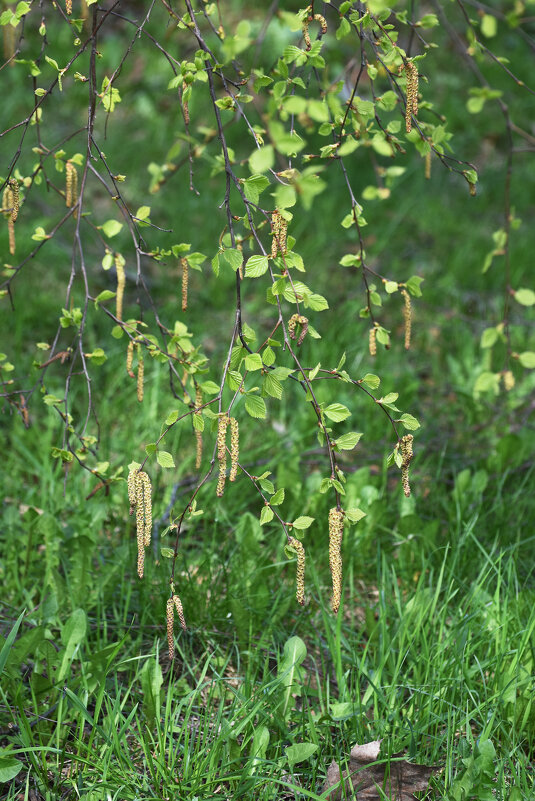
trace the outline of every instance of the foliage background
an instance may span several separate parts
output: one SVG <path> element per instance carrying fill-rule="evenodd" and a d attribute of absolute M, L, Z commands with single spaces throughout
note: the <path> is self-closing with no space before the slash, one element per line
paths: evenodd
<path fill-rule="evenodd" d="M 107 360 L 90 368 L 98 427 L 93 417 L 89 433 L 99 437 L 98 458 L 85 464 L 113 482 L 93 495 L 98 478 L 49 454 L 65 442 L 57 407 L 42 403 L 39 343 L 54 339 L 72 266 L 72 219 L 20 269 L 0 307 L 3 342 L 4 413 L 1 420 L 5 441 L 1 579 L 4 636 L 26 610 L 2 676 L 0 777 L 5 781 L 2 797 L 147 798 L 182 797 L 317 797 L 330 759 L 346 760 L 353 743 L 383 738 L 384 761 L 403 750 L 416 761 L 443 767 L 433 784 L 437 798 L 532 798 L 534 726 L 533 635 L 533 374 L 512 363 L 517 385 L 509 392 L 481 389 L 480 375 L 499 374 L 507 361 L 507 344 L 481 349 L 482 333 L 501 322 L 506 289 L 532 286 L 533 214 L 533 97 L 485 55 L 473 62 L 507 103 L 516 134 L 510 200 L 523 224 L 511 235 L 509 279 L 499 254 L 485 274 L 481 270 L 503 220 L 507 135 L 497 101 L 488 99 L 476 115 L 468 110 L 476 80 L 452 44 L 449 26 L 466 41 L 465 8 L 482 42 L 509 60 L 508 69 L 529 86 L 533 41 L 532 4 L 445 4 L 412 8 L 413 13 L 440 13 L 431 37 L 438 44 L 422 64 L 421 91 L 446 118 L 457 157 L 478 167 L 478 194 L 471 198 L 464 180 L 433 163 L 430 181 L 424 178 L 424 161 L 411 149 L 395 159 L 406 171 L 394 180 L 389 198 L 366 200 L 365 247 L 388 276 L 401 282 L 414 273 L 424 278 L 423 297 L 414 301 L 413 347 L 405 355 L 399 297 L 385 297 L 380 319 L 392 333 L 392 348 L 370 359 L 361 284 L 337 263 L 357 241 L 338 224 L 349 208 L 342 175 L 331 165 L 321 174 L 328 186 L 308 208 L 297 204 L 291 226 L 315 290 L 328 298 L 330 309 L 321 314 L 321 340 L 304 341 L 305 363 L 335 366 L 344 352 L 350 372 L 380 374 L 383 392 L 399 392 L 401 406 L 418 417 L 412 498 L 403 498 L 396 469 L 386 470 L 389 432 L 379 409 L 341 384 L 335 394 L 365 435 L 356 450 L 343 454 L 347 506 L 359 505 L 367 515 L 344 540 L 345 608 L 337 618 L 328 610 L 327 512 L 333 500 L 316 492 L 327 465 L 309 409 L 289 390 L 265 420 L 242 426 L 242 459 L 258 473 L 270 469 L 276 486 L 285 486 L 284 519 L 310 514 L 317 522 L 306 532 L 308 605 L 300 611 L 294 600 L 294 564 L 285 558 L 283 533 L 257 523 L 262 504 L 252 486 L 242 479 L 217 502 L 213 480 L 199 497 L 204 513 L 182 529 L 177 571 L 189 632 L 179 635 L 174 665 L 166 658 L 164 625 L 169 569 L 158 548 L 168 546 L 168 514 L 183 506 L 196 483 L 191 425 L 176 426 L 165 441 L 177 470 L 151 469 L 157 536 L 143 583 L 135 575 L 135 530 L 127 515 L 124 475 L 130 460 L 140 461 L 172 408 L 168 375 L 156 360 L 147 360 L 145 398 L 140 406 L 124 370 L 125 340 L 111 337 L 112 321 L 92 303 L 84 350 L 105 349 Z M 148 250 L 184 241 L 212 258 L 224 225 L 223 182 L 211 106 L 205 92 L 194 92 L 189 108 L 196 146 L 204 148 L 195 162 L 194 179 L 199 195 L 189 190 L 187 139 L 181 109 L 159 52 L 140 37 L 116 79 L 121 99 L 111 115 L 97 114 L 96 135 L 132 209 L 150 205 L 150 222 L 173 235 L 142 227 Z M 180 314 L 180 278 L 176 262 L 158 263 L 146 258 L 142 270 L 161 320 L 185 322 L 214 366 L 223 362 L 234 317 L 234 274 L 222 270 L 216 282 L 208 261 L 200 274 L 192 271 L 188 315 Z M 300 6 L 271 7 L 268 28 L 265 7 L 226 2 L 217 7 L 225 29 L 250 42 L 237 56 L 246 75 L 253 64 L 272 65 L 273 56 L 300 39 L 285 17 Z M 47 148 L 86 152 L 87 84 L 66 75 L 63 90 L 47 95 L 41 135 Z M 28 78 L 28 64 L 3 68 L 2 173 L 6 178 L 24 128 L 8 129 L 31 114 L 36 86 L 48 86 L 58 71 L 41 59 L 42 76 Z M 18 255 L 30 253 L 38 225 L 48 231 L 63 212 L 64 173 L 51 166 L 49 187 L 35 187 L 16 224 Z M 141 20 L 146 8 L 125 2 L 101 33 L 96 83 L 116 69 L 136 30 L 125 18 Z M 180 59 L 190 58 L 196 46 L 176 28 L 163 5 L 155 5 L 145 30 Z M 63 66 L 73 53 L 74 33 L 61 9 L 46 5 L 46 53 Z M 124 231 L 108 243 L 126 257 L 126 307 L 153 323 Z M 115 272 L 102 270 L 103 242 L 99 231 L 84 241 L 92 296 L 116 288 Z M 335 39 L 336 11 L 325 7 L 331 30 L 324 41 L 329 71 L 342 74 L 355 56 L 355 40 Z M 534 351 L 532 309 L 510 300 L 512 352 Z M 377 169 L 389 160 L 358 151 L 348 168 L 359 193 L 377 183 Z M 86 199 L 96 226 L 117 215 L 113 201 L 93 180 Z M 22 58 L 35 59 L 45 38 L 38 33 L 40 12 L 33 6 L 25 21 Z M 269 311 L 262 292 L 246 289 L 247 319 L 264 328 Z M 69 406 L 78 424 L 87 409 L 84 376 L 73 376 Z M 225 118 L 229 144 L 244 160 L 253 148 L 231 115 Z M 45 374 L 46 393 L 62 397 L 68 368 L 57 360 Z M 33 171 L 37 130 L 30 125 L 17 167 L 23 177 Z M 182 165 L 156 193 L 149 191 L 164 164 Z M 12 278 L 6 225 L 0 233 L 6 283 Z M 28 428 L 20 409 L 20 392 L 28 394 Z M 326 143 L 311 131 L 306 153 Z M 83 55 L 76 69 L 87 76 L 90 56 Z M 64 329 L 58 347 L 72 344 L 72 330 Z M 497 19 L 496 31 L 483 29 L 488 16 Z M 74 306 L 86 295 L 75 282 Z M 317 746 L 293 753 L 290 746 Z"/>

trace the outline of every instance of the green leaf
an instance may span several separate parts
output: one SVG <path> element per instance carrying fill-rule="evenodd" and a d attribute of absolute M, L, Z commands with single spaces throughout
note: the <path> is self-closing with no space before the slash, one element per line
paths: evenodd
<path fill-rule="evenodd" d="M 0 784 L 9 782 L 14 779 L 23 767 L 23 763 L 11 755 L 8 749 L 0 749 Z"/>
<path fill-rule="evenodd" d="M 327 301 L 323 296 L 314 293 L 305 298 L 305 306 L 310 308 L 315 311 L 320 311 L 330 308 Z"/>
<path fill-rule="evenodd" d="M 385 290 L 388 294 L 392 294 L 398 290 L 398 283 L 394 281 L 387 280 L 384 285 L 385 289 Z"/>
<path fill-rule="evenodd" d="M 283 387 L 281 381 L 271 373 L 267 373 L 264 378 L 262 386 L 264 392 L 268 395 L 275 398 L 281 400 L 283 393 Z"/>
<path fill-rule="evenodd" d="M 167 417 L 165 421 L 165 426 L 170 426 L 174 424 L 177 420 L 179 416 L 179 414 L 178 410 L 173 410 Z"/>
<path fill-rule="evenodd" d="M 412 276 L 406 283 L 406 287 L 408 291 L 412 296 L 421 298 L 422 294 L 420 286 L 424 279 L 418 276 Z"/>
<path fill-rule="evenodd" d="M 76 651 L 84 639 L 86 634 L 87 626 L 87 618 L 84 610 L 80 608 L 74 611 L 63 626 L 61 632 L 61 641 L 64 647 L 63 656 L 62 661 L 55 678 L 57 682 L 62 682 L 66 677 L 74 657 Z"/>
<path fill-rule="evenodd" d="M 285 494 L 285 488 L 280 488 L 270 499 L 270 503 L 273 507 L 273 505 L 279 505 L 284 502 Z"/>
<path fill-rule="evenodd" d="M 493 346 L 496 342 L 498 338 L 498 332 L 495 327 L 491 327 L 484 330 L 481 337 L 481 344 L 480 342 L 482 348 L 489 348 Z"/>
<path fill-rule="evenodd" d="M 269 184 L 269 180 L 263 175 L 259 174 L 255 174 L 243 181 L 243 189 L 246 198 L 253 203 L 257 203 L 260 195 Z"/>
<path fill-rule="evenodd" d="M 371 389 L 377 389 L 379 386 L 381 381 L 379 377 L 373 374 L 368 373 L 361 379 L 363 384 L 364 383 Z"/>
<path fill-rule="evenodd" d="M 162 557 L 170 559 L 174 557 L 174 551 L 172 548 L 166 547 L 162 547 L 161 546 L 160 551 Z"/>
<path fill-rule="evenodd" d="M 18 617 L 6 638 L 4 643 L 0 652 L 0 676 L 3 671 L 21 623 L 24 617 L 25 612 L 23 611 Z"/>
<path fill-rule="evenodd" d="M 123 228 L 123 224 L 114 219 L 110 219 L 104 223 L 101 227 L 103 232 L 106 237 L 111 238 L 117 235 Z"/>
<path fill-rule="evenodd" d="M 107 300 L 114 298 L 116 295 L 116 293 L 110 290 L 103 290 L 95 299 L 95 308 L 98 309 L 100 303 Z"/>
<path fill-rule="evenodd" d="M 356 445 L 359 441 L 362 436 L 362 433 L 350 432 L 345 434 L 335 440 L 335 443 L 340 450 L 352 450 Z"/>
<path fill-rule="evenodd" d="M 204 420 L 202 413 L 198 412 L 193 414 L 192 419 L 193 428 L 197 431 L 203 432 L 205 427 Z"/>
<path fill-rule="evenodd" d="M 107 356 L 102 348 L 97 348 L 90 353 L 85 354 L 87 359 L 91 359 L 92 363 L 96 366 L 103 364 L 107 360 Z"/>
<path fill-rule="evenodd" d="M 200 385 L 201 389 L 204 394 L 215 395 L 219 394 L 220 387 L 214 382 L 209 380 L 209 381 L 204 382 Z"/>
<path fill-rule="evenodd" d="M 279 664 L 277 672 L 277 677 L 281 682 L 284 688 L 284 698 L 282 706 L 282 714 L 285 719 L 286 717 L 292 697 L 300 694 L 300 687 L 301 675 L 300 666 L 305 659 L 307 654 L 307 650 L 305 644 L 302 639 L 297 636 L 292 636 L 286 642 L 284 646 L 282 658 Z"/>
<path fill-rule="evenodd" d="M 294 520 L 292 524 L 293 528 L 300 530 L 307 529 L 314 521 L 316 519 L 308 516 L 300 516 Z"/>
<path fill-rule="evenodd" d="M 253 255 L 247 261 L 245 268 L 245 276 L 255 278 L 262 276 L 268 269 L 268 260 L 267 256 Z"/>
<path fill-rule="evenodd" d="M 220 260 L 222 259 L 227 262 L 234 271 L 237 271 L 241 266 L 243 262 L 243 256 L 242 252 L 237 249 L 229 248 L 219 254 L 220 256 Z"/>
<path fill-rule="evenodd" d="M 347 407 L 342 404 L 338 403 L 334 403 L 327 406 L 324 410 L 324 412 L 327 417 L 334 422 L 339 422 L 344 420 L 350 416 L 350 412 Z"/>
<path fill-rule="evenodd" d="M 245 397 L 245 407 L 248 414 L 254 418 L 266 418 L 266 406 L 264 400 L 257 395 L 250 394 Z"/>
<path fill-rule="evenodd" d="M 526 368 L 531 369 L 535 369 L 535 352 L 531 351 L 526 351 L 519 354 L 518 359 L 521 365 Z"/>
<path fill-rule="evenodd" d="M 356 523 L 363 518 L 367 514 L 358 508 L 349 508 L 351 509 L 346 509 L 344 513 L 346 518 L 352 523 Z"/>
<path fill-rule="evenodd" d="M 249 168 L 253 174 L 259 174 L 267 172 L 274 166 L 275 160 L 274 150 L 273 146 L 268 144 L 261 147 L 252 153 L 249 159 Z"/>
<path fill-rule="evenodd" d="M 490 391 L 497 395 L 499 391 L 499 385 L 501 377 L 499 373 L 494 373 L 487 371 L 483 371 L 478 377 L 475 382 L 473 392 L 476 399 L 480 393 Z"/>
<path fill-rule="evenodd" d="M 273 520 L 274 514 L 273 510 L 268 506 L 264 506 L 261 511 L 260 518 L 260 526 L 270 522 Z"/>
<path fill-rule="evenodd" d="M 262 360 L 265 366 L 269 367 L 273 365 L 275 361 L 275 354 L 272 348 L 268 345 L 264 350 L 262 354 Z"/>
<path fill-rule="evenodd" d="M 249 371 L 254 371 L 262 369 L 263 365 L 261 356 L 257 353 L 248 354 L 245 358 L 245 369 Z"/>
<path fill-rule="evenodd" d="M 173 456 L 169 452 L 163 451 L 157 451 L 157 461 L 161 467 L 166 468 L 171 468 L 175 467 Z"/>
<path fill-rule="evenodd" d="M 139 207 L 136 213 L 135 217 L 139 220 L 143 221 L 148 219 L 150 215 L 151 207 L 149 206 L 144 205 L 144 206 Z"/>
<path fill-rule="evenodd" d="M 405 413 L 401 417 L 399 421 L 403 424 L 404 428 L 410 430 L 415 430 L 419 428 L 420 424 L 418 420 L 413 416 L 409 414 Z"/>
<path fill-rule="evenodd" d="M 496 17 L 490 14 L 483 14 L 480 25 L 482 34 L 487 38 L 491 38 L 497 35 L 497 22 Z"/>
<path fill-rule="evenodd" d="M 522 288 L 514 292 L 515 300 L 519 303 L 524 306 L 531 306 L 535 304 L 535 293 L 533 290 L 526 288 Z"/>
<path fill-rule="evenodd" d="M 295 744 L 286 748 L 286 754 L 290 767 L 291 767 L 310 758 L 319 747 L 317 744 L 304 742 L 302 743 Z"/>

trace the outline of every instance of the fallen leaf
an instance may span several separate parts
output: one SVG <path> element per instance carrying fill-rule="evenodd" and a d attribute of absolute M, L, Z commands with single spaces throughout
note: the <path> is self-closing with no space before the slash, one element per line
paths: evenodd
<path fill-rule="evenodd" d="M 429 779 L 439 768 L 435 766 L 426 766 L 410 762 L 402 758 L 403 754 L 392 755 L 388 761 L 378 761 L 381 741 L 377 740 L 361 745 L 356 744 L 350 752 L 349 769 L 341 776 L 339 765 L 333 760 L 327 771 L 327 779 L 322 792 L 326 793 L 331 787 L 335 788 L 325 797 L 332 801 L 337 801 L 343 797 L 350 797 L 352 789 L 360 801 L 384 801 L 385 797 L 393 801 L 416 801 L 415 792 L 427 791 Z"/>

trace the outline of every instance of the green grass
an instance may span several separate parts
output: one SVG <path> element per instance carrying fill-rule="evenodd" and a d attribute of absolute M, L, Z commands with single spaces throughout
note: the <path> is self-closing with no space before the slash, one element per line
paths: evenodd
<path fill-rule="evenodd" d="M 466 798 L 494 790 L 496 798 L 530 798 L 535 727 L 533 680 L 535 593 L 532 571 L 526 559 L 535 538 L 526 522 L 533 519 L 533 502 L 527 491 L 531 476 L 497 475 L 458 474 L 451 489 L 442 467 L 428 459 L 417 471 L 416 500 L 402 500 L 398 511 L 392 508 L 399 491 L 387 488 L 384 477 L 363 469 L 349 476 L 348 495 L 357 498 L 368 515 L 344 544 L 345 605 L 338 617 L 330 613 L 326 537 L 319 526 L 307 546 L 307 607 L 297 610 L 294 598 L 294 565 L 282 558 L 282 541 L 276 532 L 261 529 L 238 485 L 181 538 L 178 585 L 190 629 L 178 636 L 175 663 L 169 664 L 165 639 L 166 564 L 149 557 L 143 583 L 135 575 L 135 536 L 127 518 L 123 486 L 85 502 L 89 482 L 73 471 L 64 497 L 61 472 L 32 460 L 30 443 L 11 454 L 9 475 L 18 477 L 19 491 L 4 504 L 9 534 L 2 544 L 3 627 L 7 635 L 20 611 L 26 611 L 7 659 L 1 690 L 2 766 L 20 760 L 21 770 L 4 788 L 1 798 L 38 797 L 125 798 L 318 798 L 331 758 L 344 763 L 353 744 L 383 738 L 382 759 L 403 751 L 414 761 L 439 766 L 433 798 L 461 798 L 460 781 L 472 786 Z M 297 636 L 307 653 L 289 682 L 283 658 L 284 644 Z M 318 746 L 308 759 L 290 767 L 285 749 L 301 742 Z M 477 748 L 489 739 L 496 753 L 485 763 Z M 165 493 L 154 500 L 156 517 L 163 511 Z M 418 492 L 418 484 L 431 490 L 426 498 Z M 326 509 L 313 509 L 320 520 Z"/>

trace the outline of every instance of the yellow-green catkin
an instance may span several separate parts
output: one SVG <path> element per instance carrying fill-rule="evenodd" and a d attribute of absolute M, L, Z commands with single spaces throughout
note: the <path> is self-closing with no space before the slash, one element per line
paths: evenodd
<path fill-rule="evenodd" d="M 144 393 L 144 362 L 142 350 L 140 345 L 138 342 L 137 347 L 137 357 L 138 361 L 137 370 L 137 399 L 140 403 L 143 401 Z"/>
<path fill-rule="evenodd" d="M 334 613 L 338 612 L 340 606 L 342 589 L 342 565 L 341 548 L 343 532 L 343 526 L 344 516 L 342 510 L 335 507 L 329 511 L 329 559 L 332 582 L 332 590 L 331 607 Z"/>
<path fill-rule="evenodd" d="M 302 29 L 303 37 L 305 45 L 305 50 L 308 51 L 311 49 L 311 42 L 309 30 L 309 18 L 307 13 L 307 17 L 303 21 L 303 25 Z"/>
<path fill-rule="evenodd" d="M 325 17 L 318 13 L 317 12 L 314 16 L 314 20 L 319 22 L 320 24 L 321 32 L 322 34 L 326 34 L 328 29 L 327 23 Z"/>
<path fill-rule="evenodd" d="M 285 255 L 287 251 L 287 222 L 277 209 L 272 214 L 272 229 L 273 237 L 272 242 L 271 257 L 274 258 L 279 254 Z"/>
<path fill-rule="evenodd" d="M 202 433 L 199 429 L 195 429 L 196 443 L 196 460 L 195 465 L 197 470 L 201 467 L 203 448 L 203 444 Z M 198 409 L 202 406 L 202 391 L 199 385 L 196 386 L 195 401 L 195 408 Z M 198 414 L 200 412 L 194 412 Z"/>
<path fill-rule="evenodd" d="M 217 497 L 222 497 L 224 492 L 226 477 L 226 431 L 229 423 L 229 419 L 227 415 L 222 415 L 219 419 L 218 423 L 217 446 L 217 455 L 219 466 L 219 474 L 216 492 Z"/>
<path fill-rule="evenodd" d="M 304 605 L 305 601 L 305 586 L 304 582 L 305 574 L 305 550 L 301 541 L 293 537 L 289 537 L 289 545 L 294 548 L 297 554 L 296 588 L 296 600 L 300 605 Z"/>
<path fill-rule="evenodd" d="M 297 336 L 296 330 L 298 325 L 301 326 L 301 332 L 298 339 L 297 344 L 301 345 L 308 331 L 308 318 L 302 315 L 295 313 L 290 319 L 288 323 L 288 327 L 290 338 L 295 340 Z"/>
<path fill-rule="evenodd" d="M 377 330 L 374 326 L 369 333 L 369 352 L 372 357 L 376 356 L 377 350 L 377 344 L 376 340 Z"/>
<path fill-rule="evenodd" d="M 72 0 L 66 0 L 65 4 L 66 12 L 67 15 L 72 15 Z"/>
<path fill-rule="evenodd" d="M 432 162 L 431 151 L 430 149 L 426 154 L 425 159 L 425 178 L 430 181 L 431 175 L 431 166 Z"/>
<path fill-rule="evenodd" d="M 229 476 L 229 480 L 232 482 L 236 481 L 239 457 L 239 426 L 238 421 L 234 418 L 230 418 L 230 441 L 231 463 L 231 467 Z"/>
<path fill-rule="evenodd" d="M 130 514 L 136 513 L 136 525 L 138 552 L 137 569 L 139 578 L 143 578 L 144 568 L 145 548 L 150 545 L 152 526 L 152 489 L 150 479 L 145 471 L 138 470 L 131 470 L 129 474 L 127 483 L 128 489 L 128 495 L 130 506 Z"/>
<path fill-rule="evenodd" d="M 14 256 L 16 247 L 14 221 L 14 217 L 15 201 L 13 188 L 10 181 L 6 186 L 4 190 L 2 202 L 2 209 L 7 220 L 8 229 L 9 247 L 10 254 Z M 18 204 L 17 206 L 17 212 L 15 215 L 15 220 L 18 213 Z"/>
<path fill-rule="evenodd" d="M 400 439 L 400 449 L 402 460 L 401 471 L 403 491 L 406 497 L 410 497 L 411 491 L 409 481 L 409 466 L 413 456 L 413 435 L 407 434 Z"/>
<path fill-rule="evenodd" d="M 132 370 L 133 362 L 134 348 L 134 344 L 133 340 L 130 340 L 127 347 L 126 366 L 127 374 L 132 378 L 135 376 Z"/>
<path fill-rule="evenodd" d="M 116 316 L 119 321 L 122 321 L 123 317 L 123 309 L 124 291 L 126 279 L 125 272 L 125 259 L 120 253 L 116 253 L 114 258 L 117 280 L 116 303 Z"/>
<path fill-rule="evenodd" d="M 190 121 L 189 107 L 188 100 L 184 98 L 184 93 L 188 86 L 186 83 L 183 83 L 182 104 L 183 113 L 185 125 L 189 125 Z"/>
<path fill-rule="evenodd" d="M 187 629 L 186 623 L 183 610 L 183 606 L 180 598 L 177 594 L 173 594 L 172 598 L 179 620 L 181 626 L 183 630 Z"/>
<path fill-rule="evenodd" d="M 174 612 L 175 606 L 173 597 L 167 599 L 166 610 L 166 623 L 168 647 L 169 658 L 172 662 L 175 654 L 174 631 Z"/>
<path fill-rule="evenodd" d="M 410 347 L 411 341 L 412 319 L 412 313 L 411 298 L 409 293 L 406 289 L 402 289 L 401 294 L 404 300 L 403 314 L 404 322 L 404 346 L 407 351 Z"/>
<path fill-rule="evenodd" d="M 515 379 L 513 374 L 511 370 L 506 370 L 503 374 L 503 381 L 505 390 L 508 392 L 514 388 L 515 384 Z"/>
<path fill-rule="evenodd" d="M 12 179 L 8 182 L 11 189 L 12 196 L 11 201 L 12 201 L 11 208 L 11 221 L 14 223 L 17 219 L 19 211 L 20 206 L 20 202 L 19 185 L 17 179 Z"/>
<path fill-rule="evenodd" d="M 65 166 L 66 176 L 66 188 L 65 193 L 66 205 L 68 208 L 72 207 L 76 204 L 78 197 L 78 174 L 75 166 L 71 161 L 67 161 Z"/>
<path fill-rule="evenodd" d="M 418 110 L 418 70 L 415 64 L 411 61 L 407 61 L 404 66 L 406 77 L 406 109 L 405 113 L 406 131 L 408 134 L 412 129 L 412 115 L 417 116 Z"/>
<path fill-rule="evenodd" d="M 181 304 L 182 311 L 186 311 L 188 306 L 188 291 L 189 269 L 188 262 L 186 258 L 181 258 L 182 276 L 182 306 Z"/>

